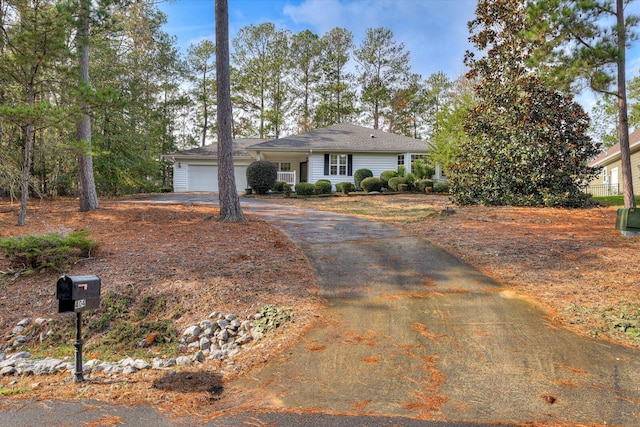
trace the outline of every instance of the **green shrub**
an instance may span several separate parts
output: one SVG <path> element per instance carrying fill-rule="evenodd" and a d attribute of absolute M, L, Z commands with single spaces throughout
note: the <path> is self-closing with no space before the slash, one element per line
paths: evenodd
<path fill-rule="evenodd" d="M 381 190 L 383 186 L 383 182 L 381 179 L 373 177 L 369 177 L 364 179 L 359 183 L 364 191 L 368 192 L 379 191 Z"/>
<path fill-rule="evenodd" d="M 412 170 L 414 174 L 417 179 L 431 179 L 435 172 L 435 168 L 421 160 L 416 160 L 412 166 Z"/>
<path fill-rule="evenodd" d="M 324 180 L 318 180 L 315 184 L 315 193 L 318 194 L 331 194 L 333 185 L 332 184 L 329 180 L 326 180 L 322 179 Z"/>
<path fill-rule="evenodd" d="M 388 187 L 395 191 L 398 191 L 398 185 L 403 184 L 407 185 L 408 187 L 408 182 L 406 177 L 394 177 L 389 180 Z"/>
<path fill-rule="evenodd" d="M 414 182 L 414 189 L 418 192 L 424 193 L 426 190 L 428 187 L 430 192 L 433 188 L 434 184 L 432 180 L 428 179 L 422 179 Z"/>
<path fill-rule="evenodd" d="M 345 194 L 350 194 L 348 193 L 353 192 L 357 189 L 356 188 L 354 184 L 350 182 L 343 182 L 336 184 L 336 190 L 337 192 L 341 192 Z"/>
<path fill-rule="evenodd" d="M 433 191 L 437 193 L 447 193 L 449 192 L 449 188 L 448 183 L 447 183 L 439 182 L 441 183 L 436 183 L 433 188 Z"/>
<path fill-rule="evenodd" d="M 95 240 L 88 238 L 89 231 L 84 230 L 74 232 L 65 237 L 58 233 L 52 233 L 41 236 L 30 235 L 17 237 L 0 238 L 0 247 L 4 253 L 4 257 L 10 260 L 13 267 L 21 268 L 28 273 L 46 268 L 51 268 L 57 271 L 62 271 L 78 258 L 90 256 L 92 251 L 100 245 Z"/>
<path fill-rule="evenodd" d="M 296 195 L 303 196 L 310 196 L 315 194 L 315 185 L 311 183 L 303 182 L 299 183 L 295 186 L 295 191 Z"/>
<path fill-rule="evenodd" d="M 390 179 L 398 176 L 397 172 L 392 170 L 388 170 L 381 173 L 380 178 L 383 182 L 385 187 L 388 187 L 388 183 Z"/>
<path fill-rule="evenodd" d="M 274 187 L 277 179 L 277 166 L 273 163 L 266 161 L 256 161 L 249 165 L 246 172 L 247 182 L 250 187 L 258 194 L 265 194 Z"/>
<path fill-rule="evenodd" d="M 398 191 L 401 192 L 405 192 L 409 190 L 409 188 L 408 184 L 398 184 Z"/>
<path fill-rule="evenodd" d="M 398 167 L 398 176 L 404 177 L 406 173 L 406 167 L 403 165 L 399 166 Z"/>
<path fill-rule="evenodd" d="M 280 192 L 280 193 L 284 191 L 284 185 L 287 183 L 284 181 L 277 180 L 274 185 L 273 190 L 276 192 Z"/>
<path fill-rule="evenodd" d="M 355 171 L 354 176 L 354 181 L 356 188 L 362 188 L 361 183 L 362 180 L 369 177 L 373 177 L 373 174 L 371 170 L 367 169 L 359 169 Z"/>

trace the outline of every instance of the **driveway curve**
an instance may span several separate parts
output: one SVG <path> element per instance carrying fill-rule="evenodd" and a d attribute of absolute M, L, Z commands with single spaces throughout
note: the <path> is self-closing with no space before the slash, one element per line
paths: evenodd
<path fill-rule="evenodd" d="M 269 221 L 292 238 L 310 259 L 328 307 L 321 326 L 312 330 L 291 352 L 237 382 L 236 386 L 256 388 L 263 399 L 259 403 L 263 409 L 342 414 L 368 414 L 449 421 L 517 423 L 592 423 L 612 425 L 640 425 L 640 353 L 636 350 L 580 336 L 556 325 L 551 314 L 534 301 L 516 294 L 448 253 L 420 238 L 407 236 L 395 228 L 355 217 L 251 201 L 243 204 L 245 211 Z"/>
<path fill-rule="evenodd" d="M 256 201 L 242 198 L 244 212 L 262 218 L 282 230 L 303 250 L 313 265 L 327 308 L 318 325 L 285 354 L 229 385 L 252 397 L 244 406 L 251 420 L 275 421 L 275 425 L 303 425 L 299 414 L 334 418 L 312 418 L 321 425 L 342 425 L 337 420 L 350 420 L 347 425 L 412 425 L 410 420 L 433 420 L 451 423 L 537 423 L 559 425 L 587 424 L 640 426 L 640 351 L 580 336 L 555 324 L 553 315 L 535 302 L 517 294 L 424 239 L 408 236 L 391 226 L 354 217 Z M 217 198 L 209 194 L 168 194 L 132 201 L 152 203 L 217 204 Z M 243 418 L 222 418 L 214 425 L 232 425 Z"/>

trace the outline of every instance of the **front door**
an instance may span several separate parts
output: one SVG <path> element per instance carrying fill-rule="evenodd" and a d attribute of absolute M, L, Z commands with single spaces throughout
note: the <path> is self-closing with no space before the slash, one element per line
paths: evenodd
<path fill-rule="evenodd" d="M 301 182 L 308 182 L 308 163 L 306 160 L 305 162 L 301 162 L 299 165 L 299 169 L 300 173 L 299 180 Z"/>

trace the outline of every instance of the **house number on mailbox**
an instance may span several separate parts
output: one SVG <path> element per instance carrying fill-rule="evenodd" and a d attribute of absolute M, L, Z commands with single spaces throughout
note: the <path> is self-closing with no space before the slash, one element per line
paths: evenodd
<path fill-rule="evenodd" d="M 79 300 L 75 301 L 74 308 L 76 310 L 80 309 L 86 306 L 86 299 L 81 299 L 83 300 Z"/>

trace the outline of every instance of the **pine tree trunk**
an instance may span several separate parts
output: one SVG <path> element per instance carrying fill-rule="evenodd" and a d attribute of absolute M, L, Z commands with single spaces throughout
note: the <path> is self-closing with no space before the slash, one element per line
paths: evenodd
<path fill-rule="evenodd" d="M 91 151 L 91 124 L 89 112 L 89 105 L 83 96 L 82 99 L 82 115 L 76 124 L 77 140 L 87 145 L 85 150 L 78 154 L 78 181 L 80 197 L 80 211 L 84 212 L 98 209 L 99 206 L 95 184 Z M 89 87 L 89 16 L 91 4 L 91 0 L 83 0 L 80 9 L 79 28 L 80 72 L 80 84 L 85 86 L 87 90 Z"/>
<path fill-rule="evenodd" d="M 23 165 L 21 185 L 21 202 L 17 226 L 23 226 L 26 224 L 26 218 L 29 195 L 29 187 L 30 173 L 32 158 L 34 135 L 35 133 L 33 124 L 28 124 L 25 128 L 25 143 L 23 161 Z M 33 88 L 29 87 L 29 97 L 32 97 L 33 93 Z M 32 106 L 34 101 L 30 101 Z"/>
<path fill-rule="evenodd" d="M 622 187 L 624 199 L 624 206 L 627 208 L 635 208 L 636 206 L 634 195 L 632 173 L 629 133 L 626 88 L 626 73 L 625 69 L 626 65 L 626 46 L 627 36 L 625 24 L 623 0 L 617 0 L 617 7 L 616 11 L 618 28 L 618 41 L 619 57 L 617 66 L 618 76 L 618 100 L 619 122 L 619 131 L 621 162 L 622 182 Z"/>
<path fill-rule="evenodd" d="M 247 222 L 242 212 L 236 187 L 232 149 L 232 111 L 230 89 L 229 45 L 228 28 L 228 0 L 215 0 L 216 48 L 217 94 L 217 103 L 218 169 L 219 199 L 220 207 L 220 220 L 224 222 Z"/>

